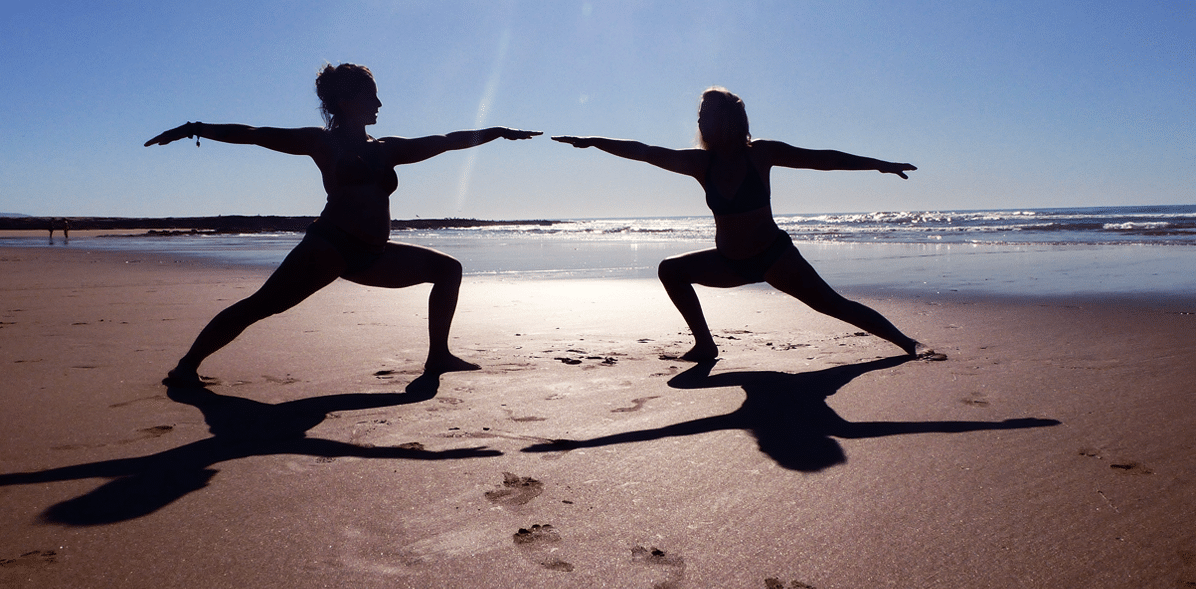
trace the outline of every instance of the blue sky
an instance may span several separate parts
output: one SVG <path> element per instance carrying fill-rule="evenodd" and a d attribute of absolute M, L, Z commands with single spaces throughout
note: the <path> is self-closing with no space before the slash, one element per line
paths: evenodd
<path fill-rule="evenodd" d="M 188 120 L 288 127 L 319 126 L 313 75 L 326 62 L 364 63 L 375 72 L 383 105 L 374 135 L 420 136 L 495 124 L 563 134 L 622 137 L 678 148 L 693 146 L 698 94 L 709 85 L 724 85 L 746 101 L 754 135 L 811 148 L 831 148 L 919 166 L 908 181 L 872 172 L 773 171 L 773 203 L 776 213 L 965 209 L 1195 203 L 1196 191 L 1196 7 L 1194 2 L 1021 1 L 601 1 L 349 1 L 337 3 L 209 0 L 185 6 L 162 2 L 51 2 L 9 7 L 0 26 L 0 49 L 7 60 L 0 110 L 0 212 L 70 216 L 315 215 L 324 203 L 317 170 L 309 159 L 210 141 L 144 148 L 145 139 Z M 392 217 L 563 218 L 707 214 L 699 186 L 690 179 L 591 150 L 578 150 L 542 137 L 522 142 L 499 141 L 399 169 L 400 189 L 392 198 Z"/>

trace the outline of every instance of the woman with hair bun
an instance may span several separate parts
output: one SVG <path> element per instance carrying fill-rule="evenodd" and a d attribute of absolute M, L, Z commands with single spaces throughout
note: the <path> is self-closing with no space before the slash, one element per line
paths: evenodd
<path fill-rule="evenodd" d="M 288 310 L 338 278 L 369 286 L 400 288 L 422 283 L 433 283 L 429 299 L 429 350 L 424 369 L 431 373 L 478 369 L 476 365 L 456 357 L 449 351 L 448 338 L 463 272 L 459 261 L 432 249 L 389 241 L 390 225 L 389 197 L 397 188 L 396 166 L 422 161 L 445 152 L 478 146 L 499 138 L 513 140 L 530 138 L 542 133 L 497 127 L 416 138 L 389 137 L 373 138 L 365 128 L 376 123 L 381 104 L 372 72 L 362 65 L 344 64 L 323 67 L 315 80 L 326 127 L 286 128 L 254 127 L 238 124 L 211 124 L 189 122 L 150 139 L 145 145 L 163 145 L 188 137 L 202 138 L 228 143 L 256 145 L 279 152 L 311 157 L 321 172 L 328 203 L 303 238 L 256 293 L 216 314 L 163 382 L 173 386 L 203 386 L 197 371 L 202 361 L 235 339 L 245 328 L 264 318 Z"/>
<path fill-rule="evenodd" d="M 658 274 L 667 292 L 692 331 L 696 344 L 680 358 L 697 362 L 713 361 L 719 354 L 692 284 L 723 288 L 765 282 L 809 305 L 813 309 L 856 326 L 897 345 L 909 355 L 926 359 L 946 359 L 926 346 L 902 333 L 878 312 L 862 304 L 846 299 L 832 289 L 799 253 L 788 234 L 776 225 L 771 211 L 769 173 L 773 166 L 822 170 L 875 170 L 907 178 L 905 172 L 917 169 L 910 164 L 889 162 L 830 150 L 806 150 L 778 141 L 751 139 L 744 101 L 724 88 L 712 87 L 702 93 L 698 115 L 699 148 L 676 150 L 628 140 L 593 137 L 556 136 L 551 138 L 580 148 L 594 147 L 620 157 L 646 162 L 669 171 L 693 177 L 704 188 L 706 201 L 714 216 L 716 231 L 716 247 L 668 258 L 659 264 Z"/>

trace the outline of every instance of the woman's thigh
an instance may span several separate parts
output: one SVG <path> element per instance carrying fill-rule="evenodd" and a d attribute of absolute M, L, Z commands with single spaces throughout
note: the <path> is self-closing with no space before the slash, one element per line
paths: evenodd
<path fill-rule="evenodd" d="M 772 286 L 802 301 L 815 309 L 835 304 L 845 299 L 834 290 L 799 253 L 795 247 L 785 253 L 765 274 L 766 281 Z"/>
<path fill-rule="evenodd" d="M 335 249 L 323 241 L 305 238 L 291 251 L 258 291 L 249 297 L 253 304 L 264 308 L 268 312 L 277 313 L 292 307 L 337 279 L 344 270 L 344 261 Z"/>
<path fill-rule="evenodd" d="M 456 259 L 433 249 L 414 245 L 388 242 L 382 256 L 373 264 L 364 270 L 343 276 L 347 280 L 363 285 L 390 288 L 401 288 L 427 282 L 435 282 L 443 278 L 460 277 L 461 265 Z"/>
<path fill-rule="evenodd" d="M 751 283 L 738 274 L 722 255 L 715 249 L 706 249 L 670 257 L 661 262 L 659 272 L 661 279 L 665 281 L 674 280 L 711 287 L 727 288 L 745 285 Z"/>

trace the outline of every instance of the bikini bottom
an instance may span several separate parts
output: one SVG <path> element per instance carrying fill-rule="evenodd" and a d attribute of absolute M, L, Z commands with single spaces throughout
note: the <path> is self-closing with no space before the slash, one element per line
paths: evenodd
<path fill-rule="evenodd" d="M 385 251 L 385 244 L 374 245 L 367 243 L 352 235 L 330 222 L 317 218 L 306 230 L 307 235 L 321 238 L 333 246 L 342 257 L 347 265 L 343 275 L 349 275 L 365 270 L 381 259 Z"/>
<path fill-rule="evenodd" d="M 766 249 L 748 258 L 736 260 L 724 257 L 725 261 L 729 264 L 735 273 L 751 283 L 763 282 L 767 271 L 790 249 L 795 247 L 789 234 L 782 230 L 778 230 L 776 238 Z"/>

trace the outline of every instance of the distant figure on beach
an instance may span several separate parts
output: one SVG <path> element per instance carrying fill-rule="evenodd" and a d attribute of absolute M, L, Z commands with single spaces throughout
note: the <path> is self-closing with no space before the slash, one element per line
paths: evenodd
<path fill-rule="evenodd" d="M 765 282 L 809 305 L 812 309 L 847 322 L 897 345 L 909 355 L 929 359 L 946 359 L 926 346 L 904 334 L 878 312 L 862 304 L 846 299 L 831 288 L 799 253 L 788 234 L 776 226 L 771 210 L 769 173 L 773 166 L 821 170 L 875 170 L 908 179 L 905 172 L 917 169 L 908 163 L 893 163 L 831 150 L 809 150 L 770 140 L 751 140 L 744 101 L 724 88 L 711 87 L 702 94 L 698 114 L 699 148 L 679 150 L 647 145 L 636 141 L 598 137 L 555 136 L 551 138 L 580 148 L 594 147 L 619 157 L 646 162 L 669 171 L 693 177 L 704 188 L 706 202 L 713 213 L 716 227 L 716 247 L 668 258 L 660 263 L 658 274 L 666 290 L 690 328 L 696 344 L 680 358 L 698 363 L 715 359 L 719 352 L 708 326 L 693 284 L 724 288 Z"/>
<path fill-rule="evenodd" d="M 202 386 L 197 370 L 203 360 L 235 339 L 244 329 L 263 318 L 286 311 L 338 278 L 369 286 L 400 288 L 422 283 L 433 283 L 429 298 L 429 350 L 424 369 L 431 373 L 478 369 L 477 365 L 458 358 L 449 351 L 448 340 L 462 276 L 462 266 L 456 259 L 432 249 L 389 241 L 390 223 L 389 197 L 397 188 L 396 166 L 422 161 L 445 152 L 478 146 L 496 139 L 528 139 L 542 133 L 497 127 L 416 138 L 389 137 L 373 138 L 365 129 L 376 122 L 381 103 L 371 70 L 356 64 L 323 67 L 316 78 L 316 90 L 326 125 L 322 128 L 275 128 L 189 122 L 150 139 L 144 146 L 163 145 L 185 138 L 208 139 L 229 143 L 256 145 L 287 154 L 311 156 L 321 173 L 328 203 L 302 239 L 257 292 L 216 315 L 163 382 L 177 386 Z"/>

